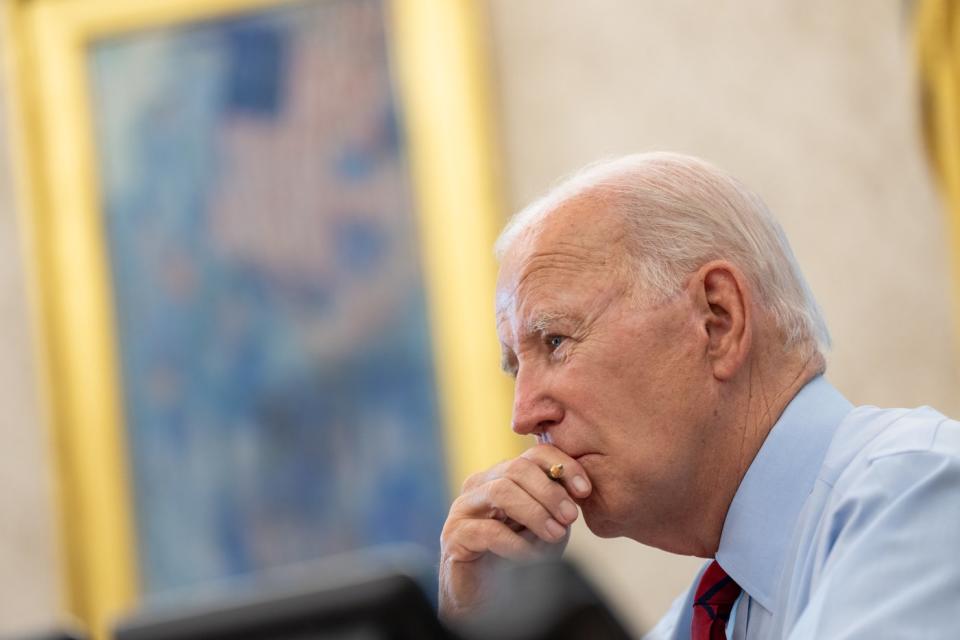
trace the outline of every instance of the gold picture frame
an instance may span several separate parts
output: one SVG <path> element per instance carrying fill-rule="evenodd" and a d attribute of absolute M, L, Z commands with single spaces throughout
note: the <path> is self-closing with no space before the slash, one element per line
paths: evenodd
<path fill-rule="evenodd" d="M 286 4 L 291 0 L 11 0 L 7 5 L 7 35 L 21 214 L 44 365 L 42 382 L 54 449 L 64 566 L 65 608 L 102 637 L 112 620 L 137 602 L 136 553 L 123 425 L 122 392 L 111 285 L 102 229 L 85 50 L 95 40 L 139 30 L 228 17 Z M 448 478 L 455 493 L 466 474 L 515 453 L 519 444 L 509 432 L 511 385 L 498 371 L 498 349 L 492 320 L 495 267 L 491 246 L 503 217 L 493 168 L 495 155 L 482 14 L 473 0 L 388 0 L 390 47 L 407 138 L 434 349 L 440 409 L 446 437 Z"/>

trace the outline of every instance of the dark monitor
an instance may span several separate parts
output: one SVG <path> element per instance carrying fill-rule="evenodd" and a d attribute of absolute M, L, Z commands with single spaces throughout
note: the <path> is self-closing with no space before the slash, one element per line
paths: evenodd
<path fill-rule="evenodd" d="M 261 584 L 256 589 L 245 589 L 243 594 L 204 595 L 200 601 L 189 602 L 183 597 L 170 599 L 163 605 L 156 604 L 120 622 L 115 628 L 115 640 L 431 640 L 451 637 L 440 623 L 430 602 L 417 582 L 410 574 L 390 569 L 372 569 L 365 559 L 341 558 L 334 562 L 321 563 L 311 572 L 302 572 L 294 579 L 285 581 L 273 579 L 267 588 Z"/>
<path fill-rule="evenodd" d="M 87 640 L 87 636 L 74 629 L 63 629 L 61 630 L 52 630 L 24 635 L 6 636 L 2 636 L 3 640 Z"/>

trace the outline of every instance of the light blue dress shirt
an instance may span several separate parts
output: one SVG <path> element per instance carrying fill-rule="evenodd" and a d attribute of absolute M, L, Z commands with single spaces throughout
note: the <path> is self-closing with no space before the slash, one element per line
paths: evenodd
<path fill-rule="evenodd" d="M 811 381 L 795 396 L 771 431 L 741 483 L 728 511 L 715 559 L 744 590 L 734 608 L 726 636 L 733 639 L 960 638 L 960 424 L 927 407 L 913 410 L 854 407 L 821 376 Z M 679 598 L 647 639 L 689 639 L 693 595 L 699 575 L 687 593 Z"/>

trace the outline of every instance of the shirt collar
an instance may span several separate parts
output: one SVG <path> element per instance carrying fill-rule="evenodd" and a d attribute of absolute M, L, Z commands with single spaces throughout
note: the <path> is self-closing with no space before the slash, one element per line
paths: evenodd
<path fill-rule="evenodd" d="M 828 382 L 819 375 L 802 388 L 787 406 L 771 430 L 743 478 L 727 513 L 722 532 L 716 560 L 747 594 L 767 610 L 774 612 L 773 605 L 787 550 L 799 513 L 812 490 L 836 427 L 854 407 Z"/>

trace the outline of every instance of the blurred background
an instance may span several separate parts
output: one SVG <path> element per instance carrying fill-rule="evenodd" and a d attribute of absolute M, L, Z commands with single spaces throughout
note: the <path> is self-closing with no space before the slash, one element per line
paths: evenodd
<path fill-rule="evenodd" d="M 111 267 L 130 459 L 134 461 L 140 590 L 146 594 L 382 542 L 410 540 L 434 549 L 450 497 L 428 308 L 418 251 L 403 121 L 396 104 L 384 7 L 374 0 L 316 0 L 237 22 L 113 39 L 89 53 L 105 240 Z M 951 217 L 924 149 L 915 3 L 900 0 L 804 1 L 486 0 L 478 3 L 481 64 L 490 90 L 483 109 L 492 124 L 491 172 L 498 188 L 495 227 L 566 173 L 601 157 L 658 149 L 697 154 L 732 172 L 760 194 L 779 218 L 823 310 L 833 337 L 827 376 L 854 404 L 929 406 L 960 416 L 960 320 Z M 0 124 L 0 332 L 0 633 L 48 626 L 61 618 L 65 577 L 55 487 L 61 480 L 45 400 L 35 291 L 28 276 L 34 261 L 13 176 L 23 168 L 9 117 Z M 577 525 L 569 550 L 636 631 L 654 623 L 689 582 L 702 561 L 667 554 L 624 540 L 599 540 Z M 0 91 L 14 105 L 16 86 L 5 74 Z M 476 367 L 497 368 L 496 353 Z"/>

